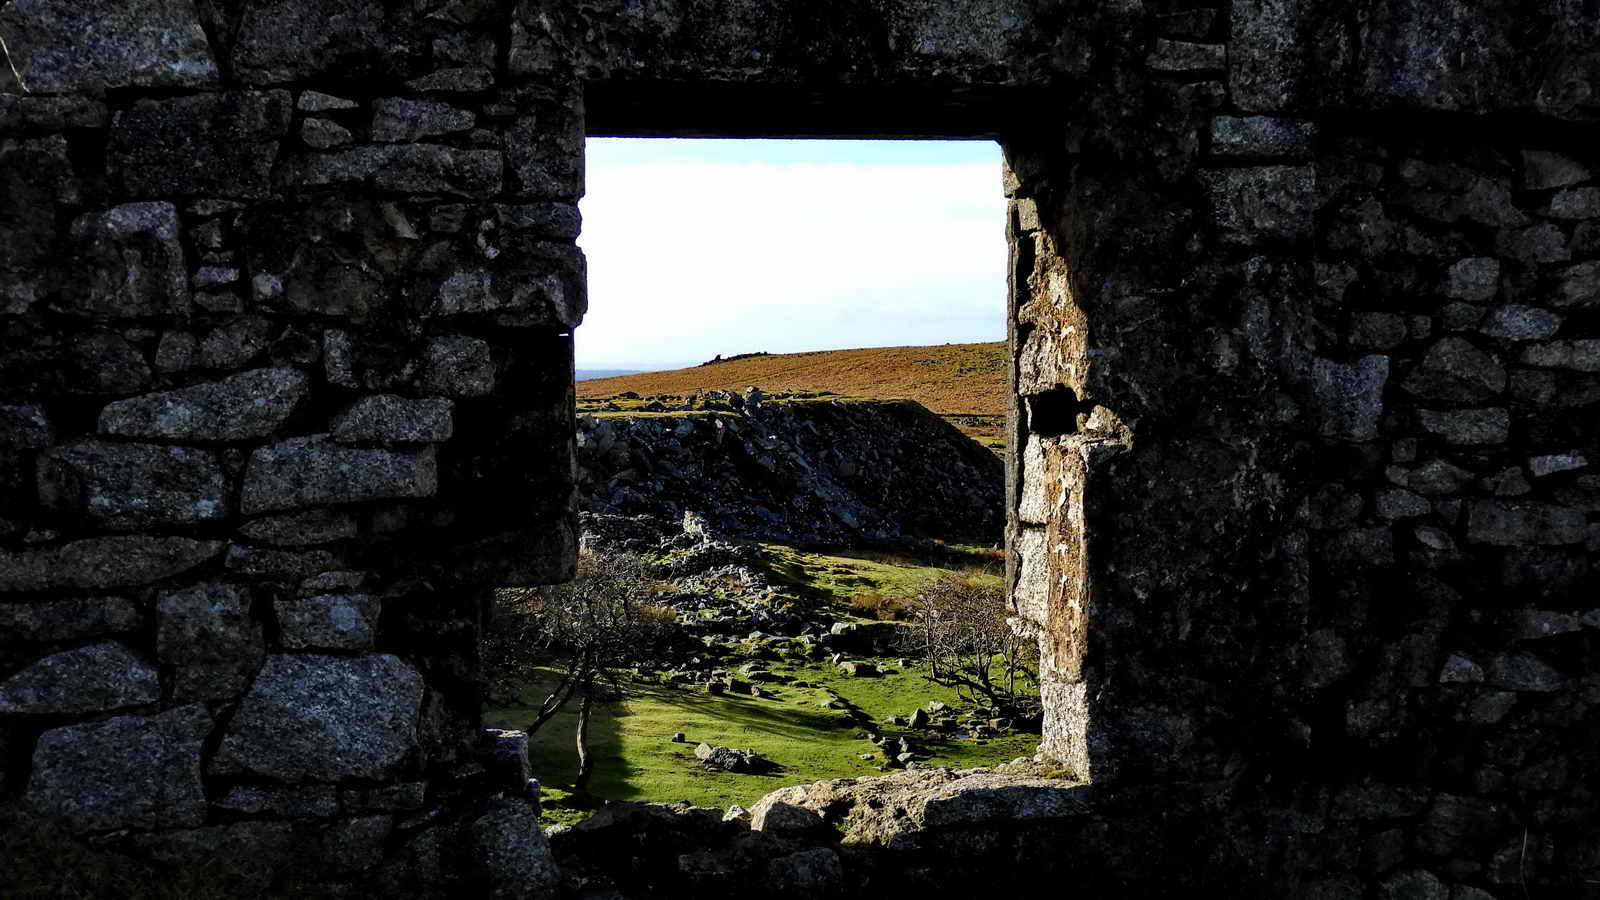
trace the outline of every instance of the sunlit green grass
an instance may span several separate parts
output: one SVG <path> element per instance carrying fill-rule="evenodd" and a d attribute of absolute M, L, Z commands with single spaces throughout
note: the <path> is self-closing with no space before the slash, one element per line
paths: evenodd
<path fill-rule="evenodd" d="M 762 549 L 770 573 L 780 586 L 804 598 L 848 610 L 857 594 L 876 592 L 896 600 L 909 601 L 920 590 L 951 571 L 967 577 L 999 584 L 1003 579 L 1003 558 L 997 551 L 962 545 L 947 545 L 936 551 L 920 553 L 846 549 L 808 551 L 777 544 L 762 544 Z"/>
<path fill-rule="evenodd" d="M 758 699 L 710 695 L 697 688 L 634 684 L 626 701 L 598 707 L 591 728 L 591 747 L 597 760 L 590 792 L 596 799 L 684 802 L 706 806 L 749 805 L 779 787 L 829 778 L 877 775 L 884 754 L 843 711 L 824 708 L 823 703 L 836 696 L 873 718 L 872 732 L 893 737 L 906 736 L 918 749 L 933 755 L 927 763 L 958 768 L 996 764 L 1034 753 L 1039 737 L 1022 733 L 991 740 L 929 739 L 924 733 L 887 725 L 891 715 L 906 715 L 933 699 L 955 704 L 954 692 L 927 681 L 915 671 L 891 673 L 881 678 L 851 678 L 824 662 L 768 661 L 771 669 L 820 686 L 816 688 L 772 687 L 778 697 Z M 576 769 L 575 744 L 576 704 L 571 704 L 534 735 L 529 756 L 546 794 L 545 824 L 570 823 L 588 815 L 587 810 L 568 807 Z M 707 771 L 692 753 L 698 742 L 754 749 L 783 768 L 777 773 L 757 776 Z M 490 707 L 485 710 L 486 725 L 522 729 L 534 716 L 528 708 Z M 542 698 L 541 682 L 530 682 L 521 695 L 530 703 Z M 671 743 L 674 732 L 686 733 L 687 743 Z M 858 758 L 867 752 L 875 756 L 870 762 Z"/>

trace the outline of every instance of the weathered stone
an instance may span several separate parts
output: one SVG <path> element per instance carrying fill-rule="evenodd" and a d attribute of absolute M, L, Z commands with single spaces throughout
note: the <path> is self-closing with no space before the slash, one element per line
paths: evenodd
<path fill-rule="evenodd" d="M 1263 116 L 1243 117 L 1223 116 L 1212 120 L 1212 154 L 1221 157 L 1304 157 L 1310 154 L 1315 130 L 1311 121 L 1283 119 Z"/>
<path fill-rule="evenodd" d="M 533 276 L 520 274 L 515 277 L 503 276 L 498 279 L 487 269 L 474 269 L 454 273 L 441 284 L 432 311 L 441 316 L 495 314 L 500 323 L 510 325 L 554 325 L 564 329 L 575 327 L 581 320 L 582 310 L 569 298 L 560 278 L 553 275 Z"/>
<path fill-rule="evenodd" d="M 379 598 L 366 594 L 327 594 L 301 598 L 279 599 L 274 605 L 279 624 L 282 644 L 289 649 L 368 650 L 373 646 L 377 619 L 381 604 Z"/>
<path fill-rule="evenodd" d="M 1484 673 L 1482 667 L 1467 657 L 1460 655 L 1451 655 L 1446 660 L 1442 668 L 1438 679 L 1439 683 L 1481 683 L 1484 679 Z"/>
<path fill-rule="evenodd" d="M 129 203 L 96 213 L 87 213 L 74 220 L 70 233 L 78 254 L 72 289 L 61 296 L 56 307 L 67 313 L 105 320 L 168 315 L 187 315 L 190 307 L 189 280 L 181 244 L 176 206 L 166 202 Z"/>
<path fill-rule="evenodd" d="M 1502 305 L 1491 310 L 1479 329 L 1492 337 L 1516 341 L 1531 340 L 1541 340 L 1551 337 L 1560 330 L 1563 320 L 1560 314 L 1534 307 L 1518 305 Z"/>
<path fill-rule="evenodd" d="M 354 592 L 361 590 L 367 580 L 366 573 L 347 570 L 333 570 L 321 572 L 305 578 L 300 585 L 301 596 L 308 597 L 319 593 Z"/>
<path fill-rule="evenodd" d="M 1426 806 L 1426 795 L 1408 787 L 1377 783 L 1369 783 L 1345 787 L 1335 797 L 1333 803 L 1333 814 L 1334 818 L 1361 820 L 1408 818 L 1418 815 Z"/>
<path fill-rule="evenodd" d="M 115 596 L 73 598 L 40 603 L 0 604 L 0 635 L 27 642 L 62 642 L 142 630 L 146 619 L 138 605 L 128 598 Z"/>
<path fill-rule="evenodd" d="M 114 116 L 108 155 L 130 193 L 140 197 L 194 196 L 263 197 L 270 191 L 271 168 L 292 114 L 290 95 L 285 91 L 232 91 L 141 102 Z"/>
<path fill-rule="evenodd" d="M 838 855 L 834 850 L 824 847 L 819 847 L 788 854 L 769 861 L 767 869 L 768 878 L 777 890 L 799 895 L 814 896 L 819 892 L 825 895 L 836 891 L 844 884 L 844 871 Z"/>
<path fill-rule="evenodd" d="M 79 96 L 39 97 L 0 94 L 0 133 L 21 134 L 33 132 L 54 133 L 73 128 L 101 128 L 109 121 L 109 114 L 104 104 L 91 98 Z"/>
<path fill-rule="evenodd" d="M 581 227 L 581 216 L 576 204 L 551 202 L 513 205 L 499 205 L 498 210 L 498 220 L 502 227 L 543 237 L 569 240 L 577 237 Z"/>
<path fill-rule="evenodd" d="M 1421 410 L 1422 425 L 1427 431 L 1442 437 L 1451 444 L 1464 445 L 1475 445 L 1503 443 L 1509 435 L 1510 422 L 1508 412 L 1501 408 L 1438 411 Z"/>
<path fill-rule="evenodd" d="M 105 0 L 91 4 L 66 0 L 25 0 L 0 10 L 0 32 L 6 36 L 10 65 L 0 67 L 0 91 L 17 92 L 12 66 L 22 73 L 29 91 L 45 93 L 100 93 L 108 89 L 132 87 L 173 88 L 203 88 L 216 85 L 221 77 L 192 3 L 163 0 Z"/>
<path fill-rule="evenodd" d="M 1591 187 L 1566 190 L 1558 193 L 1551 199 L 1547 212 L 1552 218 L 1567 219 L 1584 219 L 1600 217 L 1600 188 Z"/>
<path fill-rule="evenodd" d="M 146 584 L 191 570 L 220 555 L 225 547 L 223 542 L 171 537 L 127 536 L 79 540 L 59 547 L 11 552 L 0 550 L 0 591 L 37 591 L 67 588 L 99 589 Z"/>
<path fill-rule="evenodd" d="M 490 783 L 493 789 L 509 792 L 510 796 L 522 796 L 526 792 L 529 779 L 532 775 L 528 753 L 529 742 L 527 733 L 521 731 L 494 729 L 486 729 L 477 755 L 489 773 Z"/>
<path fill-rule="evenodd" d="M 1450 888 L 1431 872 L 1419 869 L 1393 874 L 1380 884 L 1380 896 L 1385 900 L 1450 900 L 1451 894 Z"/>
<path fill-rule="evenodd" d="M 1312 362 L 1312 386 L 1318 407 L 1317 430 L 1326 436 L 1358 441 L 1374 440 L 1377 436 L 1377 426 L 1383 410 L 1383 393 L 1389 374 L 1389 360 L 1387 356 L 1372 355 L 1346 363 L 1319 358 Z"/>
<path fill-rule="evenodd" d="M 828 828 L 826 822 L 815 812 L 802 806 L 776 800 L 769 794 L 751 809 L 751 829 L 780 836 L 797 836 L 819 833 Z"/>
<path fill-rule="evenodd" d="M 1391 489 L 1378 492 L 1376 503 L 1378 515 L 1383 518 L 1391 520 L 1429 515 L 1433 509 L 1432 504 L 1424 497 L 1403 489 Z"/>
<path fill-rule="evenodd" d="M 185 664 L 234 660 L 258 650 L 262 642 L 262 625 L 251 617 L 249 589 L 236 584 L 204 583 L 192 587 L 159 595 L 157 602 L 157 655 L 163 662 Z"/>
<path fill-rule="evenodd" d="M 324 75 L 339 81 L 358 82 L 367 78 L 379 82 L 404 77 L 407 58 L 417 47 L 417 39 L 405 29 L 389 25 L 385 7 L 360 0 L 257 0 L 243 9 L 232 61 L 238 76 L 250 83 L 283 83 Z"/>
<path fill-rule="evenodd" d="M 330 384 L 340 387 L 353 389 L 358 386 L 354 372 L 353 342 L 348 332 L 334 329 L 324 331 L 322 348 L 325 376 Z"/>
<path fill-rule="evenodd" d="M 1304 54 L 1297 37 L 1300 5 L 1290 0 L 1240 0 L 1229 16 L 1231 31 L 1229 45 L 1229 91 L 1232 101 L 1241 109 L 1252 112 L 1277 112 L 1294 105 L 1301 95 L 1299 82 L 1304 64 Z"/>
<path fill-rule="evenodd" d="M 1507 372 L 1495 357 L 1481 350 L 1464 338 L 1446 337 L 1435 343 L 1429 350 L 1420 368 L 1407 377 L 1402 386 L 1407 392 L 1424 399 L 1466 402 L 1481 402 L 1503 392 L 1507 384 Z"/>
<path fill-rule="evenodd" d="M 54 441 L 54 430 L 43 408 L 34 404 L 0 404 L 0 450 L 19 450 L 38 449 L 50 446 Z"/>
<path fill-rule="evenodd" d="M 1589 463 L 1583 454 L 1574 451 L 1568 453 L 1547 455 L 1534 457 L 1529 460 L 1529 467 L 1535 478 L 1561 472 L 1578 470 L 1586 467 Z"/>
<path fill-rule="evenodd" d="M 295 833 L 295 826 L 287 822 L 243 821 L 230 824 L 133 834 L 129 839 L 128 844 L 141 855 L 160 862 L 182 864 L 214 864 L 220 860 L 228 861 L 232 876 L 243 879 L 248 890 L 264 890 L 275 875 L 305 861 L 303 843 Z"/>
<path fill-rule="evenodd" d="M 100 416 L 99 428 L 102 433 L 128 437 L 207 441 L 239 441 L 269 436 L 290 416 L 308 393 L 308 378 L 302 371 L 289 368 L 266 368 L 245 372 L 214 382 L 117 401 L 107 406 Z"/>
<path fill-rule="evenodd" d="M 229 548 L 225 561 L 225 568 L 233 576 L 252 579 L 267 578 L 278 580 L 296 580 L 318 571 L 327 569 L 338 564 L 337 558 L 329 551 L 324 549 L 304 550 L 287 550 L 256 548 L 233 543 Z"/>
<path fill-rule="evenodd" d="M 1518 694 L 1510 691 L 1492 691 L 1481 694 L 1470 703 L 1467 712 L 1468 720 L 1476 724 L 1485 725 L 1499 723 L 1509 714 L 1518 702 Z"/>
<path fill-rule="evenodd" d="M 466 336 L 454 335 L 433 338 L 427 346 L 423 382 L 429 390 L 449 396 L 460 397 L 474 397 L 487 396 L 493 392 L 496 380 L 496 367 L 490 346 L 483 340 Z"/>
<path fill-rule="evenodd" d="M 1532 491 L 1520 467 L 1509 467 L 1496 474 L 1485 478 L 1480 481 L 1481 486 L 1497 496 L 1506 497 L 1524 495 Z"/>
<path fill-rule="evenodd" d="M 1408 336 L 1408 327 L 1404 318 L 1398 315 L 1389 313 L 1357 313 L 1352 318 L 1350 341 L 1352 345 L 1361 349 L 1385 351 L 1391 350 L 1401 344 Z"/>
<path fill-rule="evenodd" d="M 321 112 L 356 109 L 360 107 L 355 101 L 330 95 L 312 90 L 306 90 L 301 93 L 297 102 L 297 109 L 306 112 Z"/>
<path fill-rule="evenodd" d="M 338 814 L 339 806 L 336 789 L 332 787 L 281 788 L 273 787 L 239 786 L 230 790 L 216 804 L 219 808 L 248 815 L 269 815 L 302 818 L 330 818 Z"/>
<path fill-rule="evenodd" d="M 1517 640 L 1534 640 L 1581 631 L 1584 626 L 1583 620 L 1575 615 L 1547 610 L 1522 610 L 1508 615 L 1508 621 Z"/>
<path fill-rule="evenodd" d="M 1600 304 L 1600 261 L 1576 265 L 1560 271 L 1561 282 L 1556 295 L 1551 301 L 1556 307 L 1591 306 Z"/>
<path fill-rule="evenodd" d="M 561 877 L 537 816 L 528 802 L 510 799 L 490 800 L 488 812 L 469 824 L 468 832 L 467 856 L 471 868 L 490 897 L 535 897 L 544 895 L 555 887 Z"/>
<path fill-rule="evenodd" d="M 332 427 L 333 440 L 342 443 L 382 442 L 411 443 L 443 442 L 453 434 L 453 402 L 445 398 L 409 399 L 391 394 L 379 394 L 360 399 L 336 417 Z"/>
<path fill-rule="evenodd" d="M 181 664 L 173 667 L 171 685 L 171 701 L 178 703 L 205 701 L 221 701 L 236 702 L 248 686 L 265 657 L 266 649 L 264 645 L 258 645 L 245 651 L 237 658 L 216 662 Z"/>
<path fill-rule="evenodd" d="M 303 121 L 301 129 L 301 139 L 309 147 L 319 150 L 326 150 L 348 146 L 354 143 L 354 137 L 351 131 L 343 126 L 325 119 L 308 118 Z"/>
<path fill-rule="evenodd" d="M 1590 179 L 1590 172 L 1586 167 L 1561 154 L 1548 151 L 1523 150 L 1522 155 L 1524 167 L 1524 184 L 1530 190 L 1544 190 L 1572 185 Z"/>
<path fill-rule="evenodd" d="M 226 485 L 221 466 L 212 454 L 200 450 L 144 444 L 115 444 L 92 440 L 53 449 L 39 456 L 38 481 L 41 505 L 58 513 L 76 516 L 109 530 L 131 530 L 160 525 L 188 524 L 218 520 L 226 517 Z"/>
<path fill-rule="evenodd" d="M 303 186 L 371 186 L 384 190 L 405 193 L 436 193 L 469 196 L 490 196 L 500 192 L 502 181 L 502 154 L 496 150 L 462 150 L 434 144 L 398 144 L 390 145 L 358 146 L 347 150 L 317 155 L 308 161 L 301 179 Z"/>
<path fill-rule="evenodd" d="M 1469 539 L 1474 542 L 1504 546 L 1559 545 L 1582 544 L 1585 538 L 1587 521 L 1583 510 L 1551 504 L 1494 500 L 1480 500 L 1472 503 L 1469 524 Z"/>
<path fill-rule="evenodd" d="M 1546 263 L 1567 261 L 1570 257 L 1566 235 L 1556 225 L 1545 223 L 1520 229 L 1503 231 L 1497 236 L 1496 246 L 1499 253 L 1513 257 L 1526 263 Z"/>
<path fill-rule="evenodd" d="M 1158 38 L 1154 49 L 1145 62 L 1153 71 L 1168 72 L 1214 71 L 1223 69 L 1226 61 L 1226 47 L 1218 44 L 1200 44 Z"/>
<path fill-rule="evenodd" d="M 406 85 L 409 89 L 423 93 L 442 92 L 469 93 L 486 90 L 494 85 L 494 75 L 488 68 L 468 67 L 442 70 L 410 81 Z"/>
<path fill-rule="evenodd" d="M 378 788 L 348 789 L 341 791 L 341 802 L 346 810 L 354 812 L 401 812 L 421 809 L 426 803 L 426 782 L 411 782 Z"/>
<path fill-rule="evenodd" d="M 317 846 L 310 861 L 314 871 L 323 876 L 347 875 L 369 869 L 382 861 L 386 844 L 394 829 L 394 818 L 384 814 L 340 821 L 320 833 Z"/>
<path fill-rule="evenodd" d="M 437 469 L 432 448 L 414 452 L 346 448 L 334 443 L 329 435 L 313 435 L 289 439 L 257 450 L 251 456 L 242 496 L 242 511 L 247 515 L 322 505 L 432 496 L 437 488 Z"/>
<path fill-rule="evenodd" d="M 445 103 L 398 98 L 380 98 L 373 103 L 374 118 L 371 130 L 371 140 L 385 143 L 414 142 L 424 138 L 467 130 L 473 127 L 477 117 L 472 113 Z"/>
<path fill-rule="evenodd" d="M 107 641 L 47 656 L 0 683 L 0 713 L 25 714 L 77 714 L 101 712 L 155 702 L 161 697 L 157 670 L 119 643 Z"/>
<path fill-rule="evenodd" d="M 287 781 L 334 781 L 344 778 L 384 779 L 417 748 L 417 723 L 422 694 L 422 677 L 409 665 L 391 655 L 340 657 L 297 654 L 269 656 L 234 718 L 216 756 L 215 766 L 222 771 L 242 770 Z"/>
<path fill-rule="evenodd" d="M 252 541 L 287 547 L 312 546 L 352 538 L 358 533 L 355 520 L 351 515 L 331 510 L 317 510 L 262 517 L 251 521 L 240 527 L 239 533 Z"/>
<path fill-rule="evenodd" d="M 1499 260 L 1489 257 L 1473 257 L 1460 260 L 1449 267 L 1446 272 L 1442 287 L 1444 295 L 1451 298 L 1473 302 L 1487 301 L 1497 295 L 1502 268 Z"/>
<path fill-rule="evenodd" d="M 118 828 L 152 828 L 197 825 L 204 820 L 206 802 L 199 775 L 202 746 L 212 724 L 204 707 L 193 704 L 151 716 L 125 716 L 48 730 L 40 738 L 33 753 L 33 772 L 23 802 L 36 813 L 65 821 L 77 831 L 101 831 Z"/>
<path fill-rule="evenodd" d="M 1267 166 L 1252 168 L 1224 169 L 1202 169 L 1198 176 L 1211 197 L 1215 223 L 1235 242 L 1253 242 L 1272 239 L 1297 240 L 1308 238 L 1312 230 L 1313 191 L 1314 177 L 1310 167 Z"/>

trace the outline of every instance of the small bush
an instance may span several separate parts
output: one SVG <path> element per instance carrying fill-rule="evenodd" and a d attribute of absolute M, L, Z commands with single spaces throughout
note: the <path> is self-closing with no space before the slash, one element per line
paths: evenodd
<path fill-rule="evenodd" d="M 857 592 L 850 598 L 849 605 L 851 612 L 859 617 L 884 621 L 903 621 L 910 615 L 903 599 L 886 595 L 881 591 L 875 589 Z"/>

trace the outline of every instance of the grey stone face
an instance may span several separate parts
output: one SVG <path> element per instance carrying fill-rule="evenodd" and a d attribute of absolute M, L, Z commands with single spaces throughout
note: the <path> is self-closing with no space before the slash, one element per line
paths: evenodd
<path fill-rule="evenodd" d="M 1501 408 L 1437 411 L 1424 409 L 1421 413 L 1423 427 L 1429 432 L 1443 437 L 1448 443 L 1460 445 L 1477 445 L 1503 443 L 1509 435 L 1510 421 L 1507 411 Z"/>
<path fill-rule="evenodd" d="M 1082 815 L 1088 810 L 1085 787 L 1079 785 L 1039 778 L 1020 778 L 994 775 L 976 774 L 947 785 L 925 802 L 925 823 L 931 827 L 1069 818 Z"/>
<path fill-rule="evenodd" d="M 107 406 L 100 416 L 99 427 L 101 433 L 126 437 L 155 438 L 171 440 L 234 441 L 265 437 L 278 428 L 308 394 L 308 377 L 301 371 L 289 368 L 268 368 L 245 372 L 218 381 L 117 401 Z"/>
<path fill-rule="evenodd" d="M 1448 268 L 1441 288 L 1446 297 L 1473 302 L 1485 301 L 1493 298 L 1498 291 L 1501 265 L 1497 259 L 1486 257 L 1473 257 L 1460 260 Z"/>
<path fill-rule="evenodd" d="M 297 102 L 297 108 L 306 112 L 321 112 L 356 109 L 360 105 L 355 101 L 330 95 L 312 90 L 308 90 L 301 93 Z"/>
<path fill-rule="evenodd" d="M 397 98 L 379 98 L 373 105 L 374 117 L 371 133 L 372 140 L 385 143 L 412 142 L 425 138 L 468 130 L 475 124 L 476 116 L 471 112 L 457 108 L 445 103 Z"/>
<path fill-rule="evenodd" d="M 69 128 L 97 128 L 106 124 L 110 117 L 104 103 L 85 97 L 34 97 L 0 93 L 0 132 L 15 134 L 35 132 L 56 133 Z"/>
<path fill-rule="evenodd" d="M 435 458 L 431 448 L 413 452 L 378 449 L 358 449 L 339 446 L 327 434 L 294 438 L 256 450 L 251 458 L 245 480 L 241 507 L 246 515 L 315 506 L 385 499 L 407 499 L 433 496 L 438 486 Z"/>
<path fill-rule="evenodd" d="M 122 87 L 199 88 L 215 85 L 221 78 L 192 2 L 161 0 L 108 0 L 86 4 L 71 0 L 23 0 L 0 9 L 0 27 L 15 65 L 30 91 L 46 93 L 94 93 Z M 0 65 L 0 91 L 18 91 L 9 66 Z"/>
<path fill-rule="evenodd" d="M 290 649 L 368 650 L 373 646 L 376 624 L 381 605 L 379 598 L 366 594 L 325 594 L 308 597 L 277 600 L 275 606 L 283 646 Z"/>
<path fill-rule="evenodd" d="M 241 18 L 233 62 L 240 75 L 254 83 L 283 83 L 326 72 L 347 79 L 395 77 L 401 71 L 415 38 L 388 24 L 384 7 L 360 0 L 265 0 L 248 5 Z"/>
<path fill-rule="evenodd" d="M 271 167 L 292 115 L 290 95 L 284 91 L 233 91 L 141 102 L 114 117 L 108 154 L 131 194 L 143 197 L 208 195 L 230 197 L 262 197 L 269 191 Z"/>
<path fill-rule="evenodd" d="M 261 517 L 240 527 L 240 534 L 252 541 L 279 546 L 314 546 L 354 537 L 358 531 L 353 516 L 329 510 L 310 510 L 305 512 Z"/>
<path fill-rule="evenodd" d="M 1551 198 L 1547 213 L 1553 218 L 1568 219 L 1586 219 L 1600 217 L 1600 188 L 1589 187 L 1563 191 Z"/>
<path fill-rule="evenodd" d="M 105 635 L 121 634 L 142 629 L 146 620 L 138 605 L 128 598 L 113 596 L 71 598 L 40 603 L 0 604 L 0 633 L 28 642 L 61 642 Z"/>
<path fill-rule="evenodd" d="M 1303 157 L 1310 154 L 1316 126 L 1310 121 L 1282 119 L 1262 116 L 1245 117 L 1221 116 L 1212 121 L 1212 155 L 1224 157 Z"/>
<path fill-rule="evenodd" d="M 319 150 L 327 150 L 348 146 L 354 142 L 354 137 L 351 131 L 343 126 L 325 119 L 307 118 L 302 124 L 301 139 L 309 147 Z"/>
<path fill-rule="evenodd" d="M 576 327 L 582 314 L 569 300 L 558 276 L 508 273 L 499 277 L 484 268 L 454 272 L 441 285 L 436 295 L 433 311 L 440 316 L 495 314 L 497 322 L 508 325 L 554 325 L 564 329 Z"/>
<path fill-rule="evenodd" d="M 453 433 L 453 401 L 438 398 L 410 399 L 390 394 L 381 394 L 362 398 L 343 412 L 334 420 L 332 434 L 335 441 L 342 443 L 383 442 L 408 443 L 426 443 L 447 441 Z"/>
<path fill-rule="evenodd" d="M 1552 667 L 1529 654 L 1509 654 L 1497 657 L 1490 666 L 1489 680 L 1496 686 L 1509 691 L 1543 693 L 1559 690 L 1566 680 Z"/>
<path fill-rule="evenodd" d="M 476 875 L 483 880 L 491 896 L 519 897 L 538 894 L 553 889 L 560 877 L 547 841 L 538 823 L 538 817 L 528 803 L 502 799 L 493 801 L 489 811 L 470 824 L 467 834 L 468 857 Z"/>
<path fill-rule="evenodd" d="M 203 743 L 212 725 L 204 707 L 193 704 L 151 716 L 127 716 L 53 729 L 42 734 L 33 754 L 33 773 L 23 802 L 40 815 L 63 820 L 78 831 L 101 831 L 119 828 L 153 828 L 195 826 L 205 820 L 206 800 L 201 784 L 200 762 Z"/>
<path fill-rule="evenodd" d="M 39 456 L 38 473 L 40 501 L 47 508 L 76 516 L 109 530 L 134 530 L 151 526 L 195 523 L 218 520 L 227 516 L 226 485 L 222 470 L 214 455 L 201 450 L 141 444 L 114 444 L 93 440 L 51 450 Z"/>
<path fill-rule="evenodd" d="M 442 70 L 408 82 L 407 87 L 411 90 L 424 93 L 440 92 L 465 93 L 483 91 L 494 85 L 494 73 L 486 68 L 468 67 Z"/>
<path fill-rule="evenodd" d="M 1587 168 L 1563 154 L 1540 150 L 1523 150 L 1522 155 L 1525 186 L 1531 190 L 1544 190 L 1568 186 L 1588 180 L 1591 174 Z"/>
<path fill-rule="evenodd" d="M 339 806 L 336 789 L 332 787 L 284 788 L 242 786 L 231 789 L 216 805 L 220 808 L 249 815 L 273 815 L 298 818 L 330 818 L 338 814 Z"/>
<path fill-rule="evenodd" d="M 389 776 L 417 748 L 417 721 L 422 695 L 422 678 L 414 668 L 392 655 L 344 657 L 295 654 L 270 656 L 247 694 L 218 751 L 215 765 L 220 770 L 242 770 L 290 782 L 335 781 L 344 778 L 382 779 Z"/>
<path fill-rule="evenodd" d="M 1480 330 L 1489 336 L 1513 341 L 1540 340 L 1554 336 L 1561 329 L 1563 317 L 1559 314 L 1535 307 L 1519 305 L 1504 305 L 1493 308 L 1480 326 Z"/>
<path fill-rule="evenodd" d="M 502 182 L 502 153 L 494 150 L 462 150 L 434 144 L 397 144 L 378 146 L 360 146 L 337 152 L 316 155 L 307 162 L 301 178 L 301 184 L 307 187 L 346 185 L 371 185 L 384 190 L 408 193 L 438 193 L 477 197 L 492 196 L 500 191 Z"/>
<path fill-rule="evenodd" d="M 1360 441 L 1374 440 L 1377 436 L 1377 425 L 1382 412 L 1382 398 L 1389 371 L 1389 357 L 1373 355 L 1344 364 L 1320 358 L 1314 361 L 1312 371 L 1312 386 L 1320 412 L 1317 428 L 1325 435 Z"/>
<path fill-rule="evenodd" d="M 103 712 L 160 700 L 159 676 L 155 668 L 140 659 L 119 642 L 108 641 L 49 655 L 0 683 L 0 713 L 29 714 L 75 714 Z"/>
<path fill-rule="evenodd" d="M 1420 368 L 1412 373 L 1402 384 L 1406 391 L 1422 399 L 1466 402 L 1481 402 L 1503 392 L 1507 384 L 1506 370 L 1497 359 L 1462 337 L 1447 337 L 1435 343 L 1429 350 Z"/>
<path fill-rule="evenodd" d="M 1492 500 L 1481 500 L 1472 503 L 1469 524 L 1469 538 L 1472 542 L 1505 546 L 1562 545 L 1582 544 L 1585 538 L 1587 524 L 1584 512 L 1575 508 L 1541 503 Z"/>
<path fill-rule="evenodd" d="M 1242 0 L 1230 14 L 1231 38 L 1229 45 L 1229 89 L 1233 101 L 1242 109 L 1253 112 L 1275 112 L 1293 105 L 1300 93 L 1299 80 L 1303 64 L 1303 52 L 1297 40 L 1300 5 L 1292 0 Z"/>
<path fill-rule="evenodd" d="M 1557 307 L 1572 307 L 1577 306 L 1588 307 L 1600 304 L 1600 262 L 1589 262 L 1567 268 L 1561 272 L 1561 282 L 1557 294 L 1552 301 Z"/>
<path fill-rule="evenodd" d="M 224 542 L 172 537 L 128 536 L 78 540 L 56 548 L 0 552 L 0 591 L 37 591 L 67 588 L 102 589 L 146 584 L 190 570 L 220 555 L 225 547 Z"/>
<path fill-rule="evenodd" d="M 70 314 L 105 319 L 188 314 L 191 298 L 176 208 L 165 201 L 127 204 L 77 218 L 69 231 L 80 259 L 73 271 L 74 286 L 61 297 L 57 307 Z"/>
<path fill-rule="evenodd" d="M 53 428 L 43 408 L 33 404 L 12 405 L 0 403 L 0 449 L 11 450 L 37 449 L 46 447 L 53 443 Z"/>
<path fill-rule="evenodd" d="M 1209 192 L 1215 213 L 1215 223 L 1230 234 L 1235 241 L 1296 240 L 1307 238 L 1311 235 L 1314 175 L 1309 167 L 1268 166 L 1242 169 L 1205 169 L 1200 172 L 1200 179 Z"/>
<path fill-rule="evenodd" d="M 1170 40 L 1158 38 L 1154 50 L 1145 62 L 1152 70 L 1162 72 L 1178 72 L 1215 71 L 1223 69 L 1226 58 L 1226 48 L 1218 44 L 1204 44 Z"/>
<path fill-rule="evenodd" d="M 222 583 L 203 583 L 190 588 L 161 594 L 157 601 L 157 653 L 162 662 L 182 664 L 229 661 L 258 651 L 262 641 L 260 624 L 251 618 L 249 589 L 241 585 Z"/>
<path fill-rule="evenodd" d="M 424 384 L 429 389 L 448 396 L 461 397 L 485 396 L 493 392 L 496 378 L 496 370 L 489 344 L 479 339 L 465 336 L 454 335 L 435 338 L 428 344 L 425 365 Z"/>

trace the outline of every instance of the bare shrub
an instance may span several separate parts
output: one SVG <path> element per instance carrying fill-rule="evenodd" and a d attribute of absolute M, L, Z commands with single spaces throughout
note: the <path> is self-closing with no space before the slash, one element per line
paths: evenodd
<path fill-rule="evenodd" d="M 918 593 L 911 606 L 913 626 L 907 637 L 912 649 L 927 660 L 932 681 L 955 689 L 962 698 L 1010 707 L 1037 695 L 1038 645 L 1033 637 L 1016 633 L 1007 622 L 1009 611 L 1004 591 L 999 586 L 948 573 Z"/>

